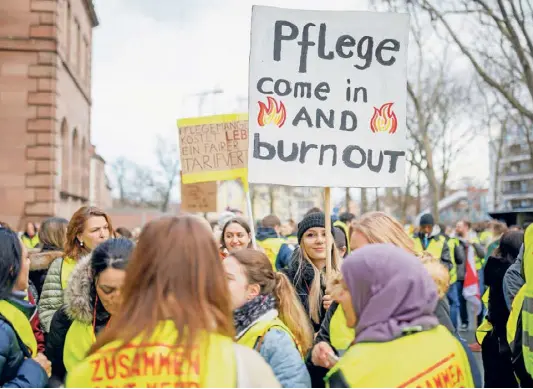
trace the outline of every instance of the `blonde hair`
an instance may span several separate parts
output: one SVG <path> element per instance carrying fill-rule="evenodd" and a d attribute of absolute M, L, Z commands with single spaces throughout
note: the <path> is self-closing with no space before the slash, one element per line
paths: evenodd
<path fill-rule="evenodd" d="M 428 272 L 431 276 L 437 286 L 440 299 L 444 298 L 449 288 L 450 279 L 450 275 L 448 269 L 442 264 L 438 258 L 433 257 L 433 255 L 426 251 L 416 254 L 425 267 Z"/>
<path fill-rule="evenodd" d="M 414 249 L 414 245 L 413 241 L 405 231 L 402 225 L 394 218 L 382 212 L 370 212 L 363 215 L 356 223 L 354 229 L 364 235 L 369 243 L 390 243 L 397 246 L 418 257 L 424 265 L 429 273 L 432 277 L 437 286 L 440 298 L 444 297 L 449 287 L 450 276 L 446 267 L 440 263 L 439 259 L 433 257 L 429 252 L 416 253 Z"/>
<path fill-rule="evenodd" d="M 338 296 L 343 290 L 347 290 L 347 289 L 342 276 L 342 272 L 330 277 L 330 278 L 327 283 L 327 293 L 331 296 L 333 300 L 336 300 Z"/>
<path fill-rule="evenodd" d="M 243 249 L 231 254 L 231 257 L 235 258 L 244 269 L 245 274 L 249 284 L 256 284 L 260 286 L 260 294 L 272 294 L 275 298 L 280 319 L 291 330 L 304 357 L 313 344 L 313 332 L 309 322 L 308 317 L 290 281 L 283 273 L 275 272 L 266 254 L 254 249 Z"/>
<path fill-rule="evenodd" d="M 360 220 L 357 220 L 354 226 L 354 230 L 359 232 L 366 237 L 369 243 L 390 243 L 403 249 L 412 254 L 416 254 L 413 241 L 405 231 L 403 226 L 394 218 L 383 212 L 368 212 L 361 216 Z"/>
<path fill-rule="evenodd" d="M 295 283 L 298 283 L 302 276 L 306 262 L 310 264 L 314 272 L 313 280 L 309 288 L 308 296 L 309 306 L 309 316 L 315 324 L 320 324 L 320 310 L 323 295 L 321 287 L 322 284 L 326 284 L 323 273 L 317 268 L 308 255 L 303 239 L 297 252 L 298 267 L 295 278 Z M 340 273 L 341 259 L 337 248 L 334 242 L 332 242 L 331 271 L 330 277 L 335 277 Z"/>

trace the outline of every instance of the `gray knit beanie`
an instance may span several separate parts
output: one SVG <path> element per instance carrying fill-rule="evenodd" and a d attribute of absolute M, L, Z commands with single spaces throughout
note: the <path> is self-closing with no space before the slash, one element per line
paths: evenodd
<path fill-rule="evenodd" d="M 306 215 L 298 225 L 298 231 L 297 235 L 298 239 L 298 243 L 300 244 L 303 236 L 306 231 L 311 228 L 320 227 L 325 228 L 325 214 L 321 212 L 317 212 Z M 331 226 L 331 233 L 334 234 L 333 223 L 332 221 Z"/>

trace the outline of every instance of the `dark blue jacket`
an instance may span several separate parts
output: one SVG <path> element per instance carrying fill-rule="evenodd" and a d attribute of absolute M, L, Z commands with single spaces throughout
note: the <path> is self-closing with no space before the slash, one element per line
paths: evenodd
<path fill-rule="evenodd" d="M 46 387 L 48 380 L 46 372 L 38 363 L 34 361 L 26 350 L 22 349 L 17 336 L 11 324 L 0 316 L 0 385 L 3 387 L 24 387 L 41 388 Z"/>
<path fill-rule="evenodd" d="M 294 248 L 293 246 L 287 243 L 281 244 L 281 246 L 276 258 L 276 269 L 279 270 L 288 267 Z M 279 236 L 273 228 L 259 227 L 256 236 L 257 241 L 263 241 L 270 238 L 279 238 Z"/>

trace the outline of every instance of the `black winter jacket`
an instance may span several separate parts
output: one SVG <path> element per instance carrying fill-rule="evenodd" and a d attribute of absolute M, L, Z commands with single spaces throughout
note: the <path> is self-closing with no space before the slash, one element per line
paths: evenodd
<path fill-rule="evenodd" d="M 10 323 L 2 317 L 0 317 L 0 385 L 3 387 L 25 387 L 34 388 L 45 387 L 48 382 L 48 378 L 44 369 L 36 362 L 31 357 L 27 349 L 17 335 L 14 329 Z"/>
<path fill-rule="evenodd" d="M 293 252 L 290 264 L 288 268 L 281 270 L 287 276 L 293 285 L 300 300 L 306 312 L 309 312 L 309 293 L 314 277 L 312 265 L 306 262 L 303 265 L 303 271 L 298 272 L 301 260 L 300 259 L 300 248 L 298 247 Z M 321 324 L 326 312 L 326 311 L 320 303 L 319 315 L 320 321 L 317 323 L 310 319 L 315 333 L 319 331 Z M 325 294 L 325 283 L 321 283 L 322 296 Z"/>
<path fill-rule="evenodd" d="M 72 321 L 65 312 L 65 307 L 63 306 L 54 314 L 51 322 L 50 331 L 46 338 L 46 349 L 45 354 L 51 363 L 52 365 L 52 373 L 53 381 L 64 382 L 66 372 L 63 360 L 63 350 L 67 333 L 72 323 Z"/>

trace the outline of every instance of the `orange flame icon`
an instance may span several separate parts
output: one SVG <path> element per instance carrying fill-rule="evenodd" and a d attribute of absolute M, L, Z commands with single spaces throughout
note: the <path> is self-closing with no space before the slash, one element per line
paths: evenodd
<path fill-rule="evenodd" d="M 285 122 L 286 118 L 286 110 L 284 105 L 280 100 L 279 104 L 275 99 L 271 97 L 267 97 L 268 106 L 262 102 L 258 102 L 260 109 L 257 119 L 258 124 L 263 127 L 264 126 L 271 123 L 281 128 Z"/>
<path fill-rule="evenodd" d="M 370 121 L 370 125 L 372 132 L 387 132 L 390 134 L 394 134 L 396 131 L 398 122 L 395 114 L 392 108 L 393 103 L 388 103 L 384 104 L 378 109 L 374 106 L 374 112 L 373 116 Z"/>

